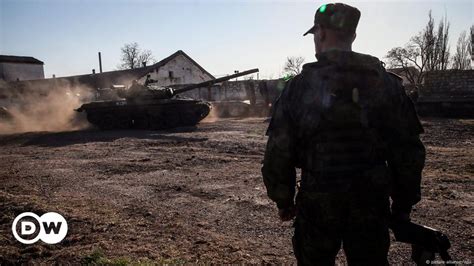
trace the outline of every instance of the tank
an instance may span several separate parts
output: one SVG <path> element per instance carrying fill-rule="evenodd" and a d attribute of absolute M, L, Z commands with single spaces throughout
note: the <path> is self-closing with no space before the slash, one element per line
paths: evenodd
<path fill-rule="evenodd" d="M 205 87 L 235 78 L 258 72 L 258 68 L 216 79 L 211 80 L 196 84 L 186 85 L 179 89 L 154 87 L 149 84 L 153 82 L 147 78 L 144 85 L 134 81 L 129 88 L 117 88 L 117 95 L 123 99 L 111 101 L 97 101 L 84 104 L 75 111 L 85 112 L 87 116 L 87 120 L 92 124 L 103 130 L 136 128 L 137 129 L 168 129 L 185 126 L 192 126 L 196 125 L 209 114 L 211 108 L 211 104 L 204 101 L 181 97 L 179 94 L 195 89 Z"/>

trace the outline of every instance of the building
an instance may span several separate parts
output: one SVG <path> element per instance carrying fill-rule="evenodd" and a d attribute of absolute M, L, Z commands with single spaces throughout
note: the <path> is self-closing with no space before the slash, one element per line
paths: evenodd
<path fill-rule="evenodd" d="M 405 68 L 397 68 L 387 69 L 387 71 L 391 72 L 399 76 L 403 79 L 403 85 L 407 87 L 414 86 L 410 80 L 410 77 L 416 80 L 420 74 L 419 70 L 416 68 L 412 66 Z"/>
<path fill-rule="evenodd" d="M 44 79 L 44 71 L 43 67 L 44 63 L 36 58 L 20 56 L 0 55 L 0 79 L 6 81 L 19 81 L 40 79 Z"/>
<path fill-rule="evenodd" d="M 150 71 L 146 74 L 149 74 L 151 79 L 157 81 L 157 84 L 161 86 L 168 86 L 182 84 L 192 84 L 207 81 L 211 79 L 215 79 L 215 77 L 208 72 L 189 56 L 181 50 L 179 50 L 170 56 L 151 66 Z M 142 77 L 143 79 L 147 77 Z"/>
<path fill-rule="evenodd" d="M 109 88 L 113 85 L 122 85 L 129 86 L 135 79 L 142 84 L 149 74 L 151 79 L 155 80 L 157 86 L 169 86 L 176 85 L 197 83 L 209 80 L 215 78 L 182 50 L 178 51 L 158 62 L 152 65 L 139 68 L 123 70 L 111 71 L 107 72 L 57 78 L 48 80 L 59 80 L 66 81 L 72 85 L 86 86 L 94 89 L 103 88 Z"/>
<path fill-rule="evenodd" d="M 110 88 L 114 85 L 121 85 L 130 86 L 135 79 L 142 83 L 148 76 L 157 81 L 155 85 L 162 86 L 167 86 L 197 83 L 213 79 L 214 77 L 183 51 L 180 50 L 152 65 L 139 68 L 81 75 L 44 79 L 42 65 L 41 66 L 41 76 L 37 76 L 39 79 L 28 80 L 19 77 L 19 82 L 15 79 L 8 79 L 6 83 L 0 86 L 0 96 L 20 98 L 20 94 L 30 93 L 34 93 L 42 95 L 46 95 L 53 90 L 74 90 L 75 88 L 88 89 L 92 92 L 97 92 L 98 89 Z M 36 60 L 42 64 L 42 61 Z"/>

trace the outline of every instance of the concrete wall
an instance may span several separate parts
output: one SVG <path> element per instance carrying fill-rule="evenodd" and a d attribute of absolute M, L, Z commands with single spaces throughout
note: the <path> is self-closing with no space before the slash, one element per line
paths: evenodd
<path fill-rule="evenodd" d="M 446 70 L 444 71 L 438 71 L 426 72 L 424 79 L 424 84 L 423 88 L 421 88 L 419 93 L 420 97 L 463 97 L 467 96 L 474 97 L 474 70 Z"/>
<path fill-rule="evenodd" d="M 44 74 L 43 65 L 39 64 L 17 63 L 9 63 L 3 62 L 5 63 L 0 63 L 0 71 L 2 72 L 0 76 L 6 81 L 29 80 L 40 79 L 44 79 Z"/>
<path fill-rule="evenodd" d="M 222 83 L 221 86 L 217 86 L 211 89 L 211 96 L 210 100 L 215 101 L 244 101 L 248 100 L 249 101 L 253 98 L 257 97 L 255 92 L 257 84 L 255 81 L 250 80 L 246 81 L 230 81 Z"/>
<path fill-rule="evenodd" d="M 474 116 L 474 92 L 474 70 L 447 70 L 445 71 L 435 71 L 426 73 L 424 81 L 424 86 L 420 89 L 419 96 L 416 103 L 416 107 L 419 115 L 424 116 L 453 117 L 460 117 L 473 118 Z"/>
<path fill-rule="evenodd" d="M 229 81 L 218 84 L 208 88 L 202 88 L 187 92 L 181 95 L 195 99 L 199 99 L 207 101 L 247 101 L 252 104 L 257 103 L 272 103 L 280 93 L 284 86 L 284 82 L 281 80 L 245 80 L 241 81 Z"/>
<path fill-rule="evenodd" d="M 203 71 L 190 60 L 186 57 L 182 55 L 178 55 L 157 70 L 156 69 L 150 73 L 150 78 L 157 81 L 157 85 L 162 86 L 167 86 L 181 84 L 190 84 L 203 82 L 212 79 L 212 77 Z M 146 76 L 142 78 L 141 77 L 140 81 L 144 82 Z"/>

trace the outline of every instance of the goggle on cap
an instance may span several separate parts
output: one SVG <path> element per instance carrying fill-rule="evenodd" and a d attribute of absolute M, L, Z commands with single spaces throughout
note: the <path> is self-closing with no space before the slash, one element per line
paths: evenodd
<path fill-rule="evenodd" d="M 305 36 L 310 33 L 313 34 L 317 24 L 325 28 L 353 33 L 355 33 L 361 14 L 357 8 L 345 4 L 339 3 L 335 3 L 333 4 L 329 4 L 323 5 L 316 10 L 314 21 L 314 25 L 302 36 Z"/>

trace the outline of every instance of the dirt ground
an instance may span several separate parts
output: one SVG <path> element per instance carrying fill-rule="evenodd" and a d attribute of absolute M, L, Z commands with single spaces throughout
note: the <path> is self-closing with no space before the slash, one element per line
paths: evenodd
<path fill-rule="evenodd" d="M 56 133 L 41 132 L 0 136 L 0 263 L 41 262 L 111 263 L 115 264 L 156 262 L 161 263 L 256 263 L 295 264 L 291 246 L 292 224 L 278 221 L 276 206 L 267 199 L 260 172 L 266 139 L 264 133 L 268 124 L 261 119 L 234 120 L 230 119 L 172 131 L 100 131 L 92 130 Z M 443 231 L 451 238 L 453 259 L 460 261 L 473 261 L 474 186 L 474 120 L 427 119 L 423 121 L 425 132 L 422 139 L 427 146 L 427 160 L 422 187 L 423 199 L 416 207 L 412 216 L 414 221 Z M 65 216 L 69 226 L 68 236 L 59 245 L 42 244 L 24 245 L 13 239 L 11 225 L 15 216 L 26 211 L 31 211 L 40 215 L 46 212 L 55 211 Z M 409 245 L 391 242 L 390 262 L 397 265 L 409 263 Z M 341 251 L 337 261 L 344 263 L 344 257 Z"/>

